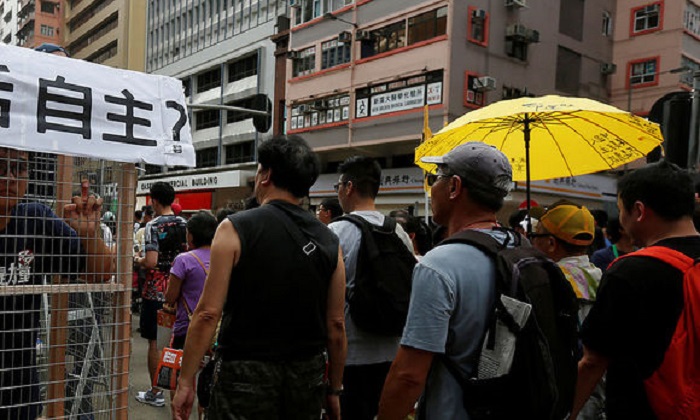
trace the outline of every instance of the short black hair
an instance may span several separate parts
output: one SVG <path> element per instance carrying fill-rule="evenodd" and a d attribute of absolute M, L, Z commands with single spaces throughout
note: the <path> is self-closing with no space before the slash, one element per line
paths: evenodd
<path fill-rule="evenodd" d="M 150 194 L 151 198 L 158 201 L 161 205 L 166 206 L 170 206 L 173 202 L 175 198 L 175 192 L 173 186 L 168 183 L 162 181 L 158 181 L 153 184 L 150 189 Z"/>
<path fill-rule="evenodd" d="M 336 198 L 327 198 L 321 201 L 320 206 L 322 206 L 326 209 L 330 211 L 331 215 L 330 214 L 331 220 L 343 215 L 343 211 L 338 199 Z"/>
<path fill-rule="evenodd" d="M 510 215 L 508 220 L 508 224 L 511 229 L 514 229 L 518 227 L 522 227 L 520 223 L 524 221 L 526 218 L 527 214 L 527 210 L 525 209 L 519 209 L 517 210 L 516 210 Z"/>
<path fill-rule="evenodd" d="M 626 211 L 631 211 L 635 202 L 639 201 L 652 210 L 663 219 L 667 221 L 675 221 L 685 217 L 692 217 L 695 206 L 695 190 L 692 176 L 689 172 L 666 160 L 650 164 L 626 175 L 618 183 L 618 195 Z"/>
<path fill-rule="evenodd" d="M 219 209 L 216 214 L 216 217 L 217 223 L 221 223 L 223 220 L 227 219 L 228 216 L 236 213 L 237 211 L 236 210 L 229 207 L 226 207 Z"/>
<path fill-rule="evenodd" d="M 187 230 L 192 236 L 193 245 L 197 248 L 205 246 L 211 245 L 213 239 L 218 225 L 216 218 L 209 211 L 199 211 L 190 218 L 187 222 Z"/>
<path fill-rule="evenodd" d="M 609 220 L 609 217 L 606 211 L 602 209 L 591 209 L 590 212 L 594 218 L 596 225 L 602 228 L 602 227 L 606 227 L 607 224 Z"/>
<path fill-rule="evenodd" d="M 419 217 L 408 214 L 405 225 L 403 226 L 405 231 L 410 234 L 411 233 L 415 234 L 415 239 L 419 254 L 424 255 L 433 248 L 433 234 L 429 226 Z"/>
<path fill-rule="evenodd" d="M 134 213 L 134 218 L 140 220 L 142 218 L 143 212 L 140 210 L 136 210 Z"/>
<path fill-rule="evenodd" d="M 320 162 L 317 156 L 302 137 L 295 135 L 277 136 L 263 142 L 258 149 L 258 160 L 263 169 L 271 169 L 271 181 L 277 187 L 287 191 L 299 199 L 308 196 L 310 188 L 316 181 L 320 172 Z"/>
<path fill-rule="evenodd" d="M 358 192 L 360 196 L 374 199 L 378 194 L 381 181 L 381 167 L 375 159 L 363 156 L 353 156 L 346 159 L 339 167 L 338 172 L 341 174 L 343 182 L 351 181 L 354 187 Z"/>
<path fill-rule="evenodd" d="M 154 216 L 155 212 L 152 206 L 150 205 L 145 205 L 147 206 L 143 206 L 142 210 L 144 214 L 145 215 L 150 217 Z"/>
<path fill-rule="evenodd" d="M 618 217 L 613 217 L 608 220 L 606 227 L 606 233 L 609 238 L 611 243 L 615 244 L 620 240 L 622 235 L 621 232 L 622 227 Z"/>

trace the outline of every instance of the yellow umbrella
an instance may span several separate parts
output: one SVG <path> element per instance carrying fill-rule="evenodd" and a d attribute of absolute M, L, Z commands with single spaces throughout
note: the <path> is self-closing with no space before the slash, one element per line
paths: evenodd
<path fill-rule="evenodd" d="M 608 105 L 590 99 L 550 96 L 504 100 L 468 113 L 454 121 L 418 147 L 415 154 L 415 164 L 430 172 L 434 172 L 435 165 L 419 162 L 423 156 L 442 156 L 453 148 L 467 141 L 481 141 L 496 147 L 509 158 L 513 169 L 513 180 L 526 181 L 527 201 L 529 205 L 530 180 L 538 180 L 581 175 L 615 168 L 645 156 L 662 143 L 663 139 L 658 124 Z"/>

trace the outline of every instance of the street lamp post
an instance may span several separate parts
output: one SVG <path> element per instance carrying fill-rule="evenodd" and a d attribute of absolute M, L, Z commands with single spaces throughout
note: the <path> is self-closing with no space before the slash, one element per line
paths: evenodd
<path fill-rule="evenodd" d="M 693 73 L 693 87 L 692 94 L 691 117 L 689 132 L 687 168 L 697 172 L 700 159 L 698 133 L 698 114 L 700 111 L 700 70 L 695 70 Z"/>

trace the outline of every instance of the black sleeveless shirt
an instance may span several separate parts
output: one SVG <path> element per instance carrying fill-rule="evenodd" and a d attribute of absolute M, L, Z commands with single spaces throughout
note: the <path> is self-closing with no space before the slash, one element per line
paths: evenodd
<path fill-rule="evenodd" d="M 326 316 L 328 289 L 332 275 L 337 265 L 339 240 L 322 222 L 298 206 L 280 201 L 275 201 L 258 208 L 228 216 L 239 236 L 241 244 L 241 254 L 238 264 L 233 268 L 218 343 L 225 360 L 259 360 L 282 361 L 305 359 L 319 353 L 325 348 L 327 339 Z M 316 246 L 316 250 L 308 256 L 288 229 L 299 229 L 305 241 L 312 241 Z"/>

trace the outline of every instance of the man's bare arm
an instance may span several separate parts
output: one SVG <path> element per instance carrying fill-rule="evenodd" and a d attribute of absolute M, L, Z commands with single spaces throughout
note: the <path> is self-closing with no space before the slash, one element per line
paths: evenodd
<path fill-rule="evenodd" d="M 378 420 L 404 419 L 410 413 L 424 389 L 429 371 L 434 357 L 434 353 L 401 345 L 386 380 L 380 400 Z"/>
<path fill-rule="evenodd" d="M 572 412 L 570 418 L 575 419 L 582 408 L 589 398 L 596 385 L 601 379 L 608 367 L 610 361 L 607 357 L 588 348 L 584 344 L 584 355 L 578 364 L 578 375 Z"/>

